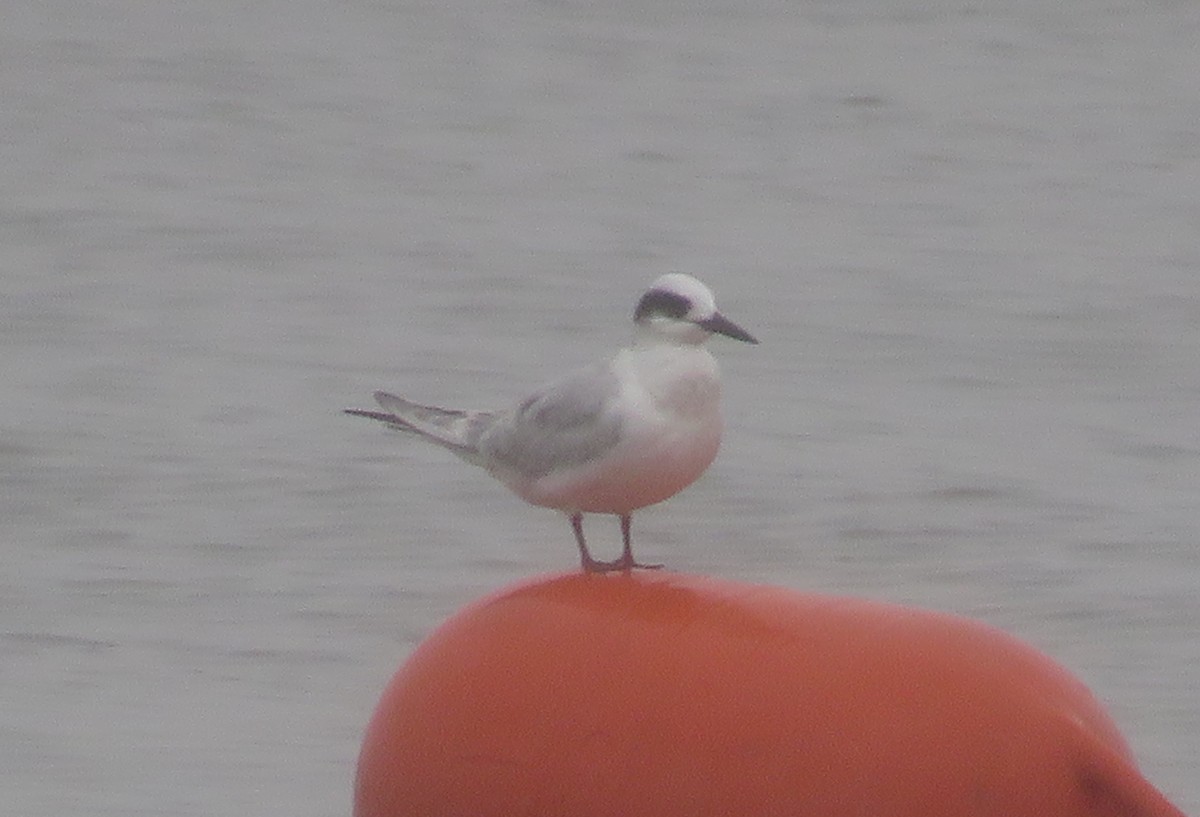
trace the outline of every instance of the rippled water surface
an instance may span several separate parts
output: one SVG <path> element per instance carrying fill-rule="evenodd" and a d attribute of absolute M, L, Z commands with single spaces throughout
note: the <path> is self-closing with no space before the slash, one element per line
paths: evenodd
<path fill-rule="evenodd" d="M 713 285 L 724 311 L 764 341 L 757 347 L 713 341 L 725 371 L 728 426 L 721 458 L 691 490 L 634 518 L 640 556 L 688 571 L 908 602 L 984 618 L 1046 650 L 1083 678 L 1112 709 L 1151 779 L 1192 814 L 1200 811 L 1200 157 L 1200 7 L 1190 3 L 846 2 L 832 3 L 322 2 L 48 2 L 13 6 L 0 33 L 0 379 L 0 548 L 0 785 L 13 815 L 346 815 L 360 733 L 392 669 L 437 622 L 482 593 L 531 574 L 575 567 L 570 531 L 559 515 L 527 506 L 448 454 L 338 414 L 380 387 L 447 405 L 500 406 L 547 377 L 623 343 L 636 295 L 659 273 L 683 268 Z M 595 518 L 588 529 L 599 556 L 618 549 L 616 522 Z"/>

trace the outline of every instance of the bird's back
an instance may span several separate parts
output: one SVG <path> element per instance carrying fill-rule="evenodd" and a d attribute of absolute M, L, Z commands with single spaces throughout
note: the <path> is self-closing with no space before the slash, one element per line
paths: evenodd
<path fill-rule="evenodd" d="M 604 363 L 578 370 L 537 390 L 509 412 L 501 412 L 481 436 L 479 450 L 496 476 L 534 480 L 558 470 L 568 469 L 595 459 L 619 443 L 623 420 L 618 405 L 621 385 L 610 364 Z"/>
<path fill-rule="evenodd" d="M 717 371 L 710 354 L 692 346 L 665 353 L 652 347 L 623 349 L 612 361 L 579 371 L 541 389 L 508 414 L 501 414 L 480 439 L 479 449 L 491 472 L 530 503 L 567 510 L 621 514 L 667 499 L 697 479 L 716 455 L 721 433 Z"/>

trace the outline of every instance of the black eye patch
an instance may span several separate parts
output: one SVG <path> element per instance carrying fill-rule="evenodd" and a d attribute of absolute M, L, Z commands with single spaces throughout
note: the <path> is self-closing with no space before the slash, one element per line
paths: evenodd
<path fill-rule="evenodd" d="M 671 318 L 680 319 L 687 315 L 691 307 L 691 301 L 684 296 L 674 292 L 659 290 L 650 290 L 643 295 L 636 308 L 634 316 L 635 322 L 652 315 L 663 315 Z"/>

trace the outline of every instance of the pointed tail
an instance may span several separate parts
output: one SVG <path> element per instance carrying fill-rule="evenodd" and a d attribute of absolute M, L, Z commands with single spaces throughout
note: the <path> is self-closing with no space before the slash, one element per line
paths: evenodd
<path fill-rule="evenodd" d="M 417 434 L 452 451 L 462 458 L 472 462 L 478 462 L 478 440 L 482 430 L 486 428 L 494 415 L 488 412 L 453 410 L 419 404 L 389 393 L 378 391 L 373 394 L 383 411 L 356 409 L 345 409 L 344 413 L 383 422 L 391 428 Z"/>

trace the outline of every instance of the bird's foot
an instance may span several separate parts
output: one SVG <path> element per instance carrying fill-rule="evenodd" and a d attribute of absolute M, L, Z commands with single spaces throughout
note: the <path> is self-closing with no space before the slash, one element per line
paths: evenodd
<path fill-rule="evenodd" d="M 589 557 L 581 562 L 583 571 L 590 574 L 594 573 L 598 574 L 621 571 L 626 569 L 622 564 L 621 560 L 607 561 L 596 560 Z"/>
<path fill-rule="evenodd" d="M 646 564 L 631 560 L 627 562 L 623 560 L 619 560 L 621 563 L 621 569 L 626 571 L 634 569 L 655 570 L 663 569 L 664 565 L 660 563 L 654 564 Z"/>
<path fill-rule="evenodd" d="M 656 570 L 663 568 L 663 564 L 644 564 L 636 561 L 629 557 L 622 557 L 612 561 L 601 561 L 590 558 L 582 564 L 584 572 L 591 573 L 630 572 L 634 569 Z"/>

